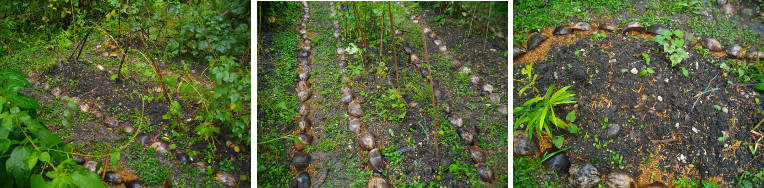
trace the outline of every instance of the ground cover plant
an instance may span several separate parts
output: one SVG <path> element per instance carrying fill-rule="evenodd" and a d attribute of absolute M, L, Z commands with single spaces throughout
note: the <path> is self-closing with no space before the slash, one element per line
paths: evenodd
<path fill-rule="evenodd" d="M 528 182 L 547 187 L 581 186 L 586 187 L 658 186 L 663 187 L 755 187 L 760 180 L 757 175 L 761 170 L 760 131 L 764 113 L 760 105 L 761 91 L 761 41 L 764 37 L 758 29 L 764 23 L 757 4 L 748 2 L 706 1 L 670 1 L 623 2 L 634 6 L 622 9 L 610 9 L 601 15 L 595 7 L 561 13 L 535 15 L 540 11 L 526 3 L 514 3 L 515 14 L 526 15 L 530 21 L 539 17 L 558 18 L 562 21 L 550 22 L 546 25 L 527 22 L 528 26 L 514 26 L 517 32 L 520 28 L 535 27 L 539 30 L 516 33 L 513 41 L 515 50 L 513 80 L 519 86 L 531 85 L 538 89 L 565 86 L 577 96 L 576 102 L 555 106 L 553 116 L 560 118 L 567 114 L 574 114 L 569 121 L 571 126 L 565 129 L 551 128 L 551 134 L 530 135 L 527 129 L 537 129 L 535 125 L 525 122 L 514 126 L 514 186 L 532 186 Z M 514 96 L 513 109 L 521 109 L 548 93 L 530 92 L 530 87 L 517 87 L 512 92 Z M 533 4 L 548 10 L 564 10 L 557 7 L 574 3 L 549 1 L 545 4 Z M 516 119 L 524 114 L 532 114 L 538 110 L 526 110 L 512 116 Z M 602 5 L 609 1 L 596 1 Z"/>
<path fill-rule="evenodd" d="M 506 172 L 508 163 L 507 136 L 501 132 L 508 130 L 506 101 L 507 81 L 507 41 L 501 39 L 506 30 L 507 2 L 263 2 L 258 4 L 259 19 L 274 27 L 263 27 L 258 30 L 258 101 L 269 101 L 258 104 L 258 186 L 277 186 L 359 187 L 374 186 L 421 187 L 481 187 L 506 186 L 509 176 Z"/>
<path fill-rule="evenodd" d="M 2 165 L 0 180 L 19 187 L 27 185 L 47 187 L 136 186 L 249 186 L 251 179 L 249 172 L 251 152 L 250 95 L 250 19 L 249 1 L 180 2 L 176 1 L 34 1 L 10 1 L 0 5 L 0 45 L 3 52 L 0 58 L 4 88 L 0 111 L 7 110 L 3 126 L 6 133 L 2 140 L 9 141 L 8 148 L 0 148 Z"/>

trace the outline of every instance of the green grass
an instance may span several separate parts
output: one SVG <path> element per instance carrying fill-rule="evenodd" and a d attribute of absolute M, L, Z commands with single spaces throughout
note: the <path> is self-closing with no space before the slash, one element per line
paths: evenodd
<path fill-rule="evenodd" d="M 560 177 L 555 173 L 551 171 L 546 171 L 546 167 L 542 165 L 540 159 L 537 159 L 529 157 L 525 157 L 515 156 L 513 159 L 513 187 L 540 187 L 539 183 L 541 183 L 542 187 L 563 187 L 559 182 L 554 180 L 560 180 Z M 549 181 L 545 181 L 537 179 L 537 177 L 544 177 L 545 175 L 551 177 Z"/>
<path fill-rule="evenodd" d="M 549 0 L 544 8 L 539 8 L 541 1 L 515 1 L 513 5 L 513 14 L 519 14 L 523 16 L 513 16 L 514 20 L 513 29 L 514 33 L 513 44 L 518 45 L 526 41 L 528 37 L 528 32 L 535 30 L 559 25 L 570 21 L 569 18 L 577 18 L 584 21 L 590 21 L 592 17 L 616 17 L 615 13 L 619 12 L 623 9 L 631 6 L 631 3 L 623 3 L 623 1 L 611 0 L 591 0 L 577 1 Z"/>
<path fill-rule="evenodd" d="M 146 185 L 152 186 L 156 186 L 165 181 L 165 180 L 170 174 L 170 169 L 172 166 L 167 166 L 160 162 L 156 157 L 158 154 L 153 148 L 149 147 L 142 146 L 138 144 L 133 144 L 135 145 L 130 146 L 128 152 L 130 154 L 125 156 L 129 159 L 128 166 L 130 166 Z"/>

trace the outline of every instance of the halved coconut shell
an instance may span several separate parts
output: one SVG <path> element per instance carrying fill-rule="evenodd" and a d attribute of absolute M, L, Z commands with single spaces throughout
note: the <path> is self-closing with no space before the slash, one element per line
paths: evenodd
<path fill-rule="evenodd" d="M 716 39 L 710 38 L 703 38 L 701 41 L 701 45 L 711 51 L 722 51 L 722 47 L 720 43 Z"/>
<path fill-rule="evenodd" d="M 553 32 L 554 35 L 567 35 L 572 33 L 570 29 L 566 26 L 557 26 Z M 530 47 L 529 48 L 530 50 Z"/>
<path fill-rule="evenodd" d="M 359 145 L 360 145 L 362 149 L 367 150 L 367 151 L 373 149 L 375 145 L 375 140 L 374 136 L 370 133 L 369 132 L 365 132 L 358 137 Z"/>
<path fill-rule="evenodd" d="M 572 29 L 577 30 L 587 31 L 591 30 L 591 25 L 589 23 L 585 22 L 576 22 L 572 27 Z"/>
<path fill-rule="evenodd" d="M 735 44 L 733 45 L 727 46 L 724 51 L 729 56 L 736 58 L 742 57 L 744 55 L 741 53 L 742 47 L 739 45 Z"/>
<path fill-rule="evenodd" d="M 360 134 L 361 130 L 363 129 L 364 125 L 363 121 L 359 118 L 350 118 L 348 125 L 348 129 L 353 133 L 356 134 Z"/>
<path fill-rule="evenodd" d="M 385 170 L 385 167 L 383 159 L 379 150 L 380 149 L 374 148 L 376 149 L 372 149 L 369 153 L 369 161 L 373 170 L 376 172 L 381 173 Z"/>
<path fill-rule="evenodd" d="M 544 40 L 548 39 L 548 37 L 543 35 L 535 35 L 531 37 L 530 38 L 527 43 L 527 48 L 529 51 L 534 49 L 541 44 Z"/>
<path fill-rule="evenodd" d="M 483 181 L 488 182 L 493 182 L 495 179 L 495 175 L 493 171 L 489 166 L 484 163 L 479 163 L 475 165 L 475 166 L 479 175 Z"/>
<path fill-rule="evenodd" d="M 303 170 L 309 166 L 312 160 L 310 155 L 306 153 L 299 151 L 293 153 L 292 163 L 297 170 Z"/>
<path fill-rule="evenodd" d="M 476 163 L 484 163 L 486 159 L 485 151 L 483 149 L 476 145 L 472 145 L 467 147 L 468 150 L 470 155 Z"/>
<path fill-rule="evenodd" d="M 306 145 L 303 145 L 296 141 L 293 142 L 295 149 L 297 149 L 299 151 L 303 151 L 308 145 L 312 144 L 313 138 L 313 136 L 305 133 L 304 132 L 298 134 L 297 137 L 299 141 L 304 143 Z"/>
<path fill-rule="evenodd" d="M 305 116 L 301 116 L 298 120 L 298 126 L 297 126 L 299 131 L 302 132 L 307 132 L 311 129 L 311 125 L 312 123 L 310 119 Z"/>
<path fill-rule="evenodd" d="M 353 100 L 353 101 L 349 103 L 347 108 L 349 114 L 355 117 L 362 117 L 363 115 L 363 111 L 361 108 L 360 104 L 357 100 Z"/>
<path fill-rule="evenodd" d="M 118 184 L 122 184 L 123 182 L 123 180 L 113 171 L 108 171 L 105 173 L 104 180 L 106 182 Z"/>
<path fill-rule="evenodd" d="M 463 122 L 462 118 L 461 118 L 457 115 L 456 114 L 452 114 L 452 115 L 449 122 L 454 126 L 459 127 L 463 127 Z"/>
<path fill-rule="evenodd" d="M 467 145 L 475 145 L 476 143 L 474 138 L 471 132 L 467 130 L 468 129 L 461 127 L 463 128 L 458 128 L 456 129 L 457 133 Z"/>
<path fill-rule="evenodd" d="M 609 23 L 602 23 L 604 24 L 600 24 L 598 28 L 601 30 L 609 31 L 611 32 L 615 32 L 617 30 L 617 26 L 614 25 Z"/>
<path fill-rule="evenodd" d="M 625 27 L 622 32 L 625 34 L 626 33 L 633 30 L 638 32 L 643 33 L 645 32 L 645 26 L 638 22 L 629 22 Z"/>
<path fill-rule="evenodd" d="M 666 26 L 661 24 L 655 24 L 650 26 L 648 26 L 646 31 L 651 34 L 660 35 L 660 31 L 667 30 L 669 30 L 670 29 Z"/>

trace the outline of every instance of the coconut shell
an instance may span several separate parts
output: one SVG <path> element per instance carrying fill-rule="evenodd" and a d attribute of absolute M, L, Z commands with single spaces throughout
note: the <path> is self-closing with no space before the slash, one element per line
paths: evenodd
<path fill-rule="evenodd" d="M 710 38 L 703 38 L 701 41 L 701 45 L 711 51 L 722 51 L 722 47 L 720 43 L 716 39 Z"/>
<path fill-rule="evenodd" d="M 535 36 L 531 36 L 527 43 L 527 47 L 525 48 L 529 51 L 534 49 L 541 44 L 544 40 L 548 39 L 548 37 L 543 35 L 533 35 Z"/>
<path fill-rule="evenodd" d="M 756 15 L 753 9 L 751 8 L 746 8 L 748 7 L 740 9 L 739 16 L 743 18 L 752 18 Z"/>
<path fill-rule="evenodd" d="M 372 177 L 367 185 L 368 188 L 390 188 L 391 186 L 385 179 L 378 177 Z"/>
<path fill-rule="evenodd" d="M 633 30 L 638 32 L 643 33 L 645 32 L 645 26 L 638 22 L 629 22 L 625 27 L 622 32 L 625 34 L 626 33 Z"/>
<path fill-rule="evenodd" d="M 720 11 L 725 14 L 730 15 L 732 15 L 736 13 L 734 5 L 728 3 L 726 4 L 725 4 L 720 7 Z"/>
<path fill-rule="evenodd" d="M 522 55 L 526 52 L 525 48 L 524 48 L 520 46 L 513 46 L 513 58 L 516 58 Z"/>
<path fill-rule="evenodd" d="M 307 104 L 305 103 L 300 103 L 298 111 L 298 114 L 301 116 L 307 116 L 309 112 L 309 108 Z"/>
<path fill-rule="evenodd" d="M 176 157 L 181 163 L 186 164 L 191 164 L 192 161 L 190 159 L 188 155 L 189 154 L 183 153 L 178 153 L 177 152 Z"/>
<path fill-rule="evenodd" d="M 357 100 L 353 100 L 353 101 L 349 103 L 347 109 L 349 114 L 355 117 L 362 117 L 363 115 L 363 111 L 361 107 L 359 102 Z"/>
<path fill-rule="evenodd" d="M 741 53 L 742 47 L 739 45 L 735 44 L 733 45 L 727 46 L 724 50 L 727 55 L 732 57 L 737 58 L 741 57 L 744 55 Z"/>
<path fill-rule="evenodd" d="M 366 132 L 362 134 L 358 137 L 359 146 L 360 145 L 362 149 L 367 150 L 367 151 L 373 149 L 375 146 L 375 140 L 374 136 L 370 133 L 368 132 Z"/>
<path fill-rule="evenodd" d="M 450 114 L 452 112 L 452 108 L 451 104 L 450 104 L 446 102 L 445 101 L 442 105 L 443 110 L 446 114 Z"/>
<path fill-rule="evenodd" d="M 303 90 L 307 90 L 312 86 L 306 81 L 299 81 L 297 86 L 297 90 L 299 91 Z"/>
<path fill-rule="evenodd" d="M 139 179 L 134 179 L 129 181 L 124 184 L 126 188 L 144 188 L 143 182 Z"/>
<path fill-rule="evenodd" d="M 117 184 L 122 184 L 123 182 L 123 180 L 113 171 L 108 171 L 105 173 L 104 180 L 106 182 Z"/>
<path fill-rule="evenodd" d="M 465 63 L 456 59 L 452 59 L 452 65 L 454 68 L 455 69 L 461 68 L 464 64 Z"/>
<path fill-rule="evenodd" d="M 457 133 L 467 145 L 475 145 L 476 143 L 474 138 L 471 132 L 466 129 L 467 128 L 461 127 L 463 128 L 458 128 L 456 129 Z"/>
<path fill-rule="evenodd" d="M 311 125 L 312 123 L 310 119 L 305 116 L 301 116 L 298 120 L 298 125 L 297 127 L 300 132 L 307 132 L 311 129 Z"/>
<path fill-rule="evenodd" d="M 299 151 L 296 152 L 295 151 L 292 157 L 292 163 L 295 167 L 297 170 L 301 171 L 308 167 L 312 160 L 310 155 L 306 153 Z"/>
<path fill-rule="evenodd" d="M 385 167 L 383 159 L 379 150 L 380 149 L 374 148 L 376 149 L 372 149 L 369 153 L 369 161 L 372 168 L 375 172 L 382 173 L 385 169 Z"/>
<path fill-rule="evenodd" d="M 467 147 L 468 150 L 470 155 L 476 163 L 483 163 L 486 161 L 486 157 L 485 152 L 483 149 L 476 145 L 471 145 Z"/>
<path fill-rule="evenodd" d="M 483 83 L 481 86 L 481 87 L 483 90 L 483 91 L 491 93 L 495 90 L 494 89 L 492 85 L 487 83 Z"/>
<path fill-rule="evenodd" d="M 600 24 L 598 28 L 601 30 L 607 31 L 614 32 L 617 30 L 617 26 L 614 25 L 609 23 L 602 23 L 604 24 Z"/>
<path fill-rule="evenodd" d="M 576 22 L 572 27 L 572 29 L 577 30 L 587 31 L 591 30 L 591 25 L 589 23 L 585 22 Z"/>
<path fill-rule="evenodd" d="M 309 134 L 305 133 L 299 133 L 297 136 L 298 140 L 304 143 L 305 144 L 304 146 L 298 142 L 296 141 L 294 141 L 294 147 L 299 151 L 303 151 L 308 145 L 312 144 L 313 138 L 313 136 Z"/>
<path fill-rule="evenodd" d="M 495 175 L 493 171 L 489 166 L 484 163 L 479 163 L 475 165 L 475 166 L 477 170 L 478 174 L 483 181 L 488 182 L 493 182 L 495 179 Z"/>
<path fill-rule="evenodd" d="M 452 114 L 452 115 L 449 122 L 451 122 L 449 123 L 456 127 L 463 127 L 463 122 L 462 118 L 461 118 L 457 115 L 456 114 Z"/>
<path fill-rule="evenodd" d="M 553 32 L 554 35 L 567 35 L 572 33 L 570 28 L 569 28 L 566 26 L 557 26 Z M 529 48 L 530 50 L 530 47 Z"/>
<path fill-rule="evenodd" d="M 650 26 L 648 26 L 646 31 L 651 34 L 660 35 L 660 31 L 666 30 L 670 30 L 669 29 L 667 26 L 660 24 L 655 24 Z"/>
<path fill-rule="evenodd" d="M 347 104 L 352 101 L 353 97 L 353 95 L 351 94 L 343 94 L 343 95 L 340 100 L 340 102 L 341 102 L 345 104 Z"/>
<path fill-rule="evenodd" d="M 291 181 L 290 179 L 289 187 L 292 188 L 310 188 L 311 186 L 311 179 L 308 173 L 303 171 L 300 171 Z"/>
<path fill-rule="evenodd" d="M 348 129 L 353 133 L 356 134 L 360 134 L 361 130 L 363 129 L 365 125 L 361 119 L 359 118 L 350 118 L 348 125 Z"/>

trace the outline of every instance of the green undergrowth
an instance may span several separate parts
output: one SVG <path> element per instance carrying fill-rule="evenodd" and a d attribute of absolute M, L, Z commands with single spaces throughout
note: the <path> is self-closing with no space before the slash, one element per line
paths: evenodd
<path fill-rule="evenodd" d="M 527 40 L 529 32 L 547 27 L 551 27 L 570 22 L 570 18 L 576 18 L 585 21 L 590 21 L 592 17 L 609 17 L 614 18 L 619 11 L 631 6 L 631 2 L 627 2 L 612 0 L 590 0 L 578 1 L 556 0 L 550 0 L 541 8 L 542 1 L 515 1 L 513 4 L 513 20 L 514 18 L 513 29 L 514 34 L 513 45 L 519 45 L 523 43 Z"/>
<path fill-rule="evenodd" d="M 258 186 L 264 186 L 268 187 L 282 185 L 286 185 L 293 175 L 289 171 L 289 163 L 284 163 L 283 159 L 290 157 L 282 145 L 292 141 L 283 139 L 281 126 L 292 125 L 297 116 L 298 102 L 297 96 L 293 93 L 294 85 L 297 81 L 297 65 L 298 60 L 295 53 L 298 49 L 299 36 L 292 28 L 296 27 L 302 9 L 288 8 L 289 7 L 301 7 L 298 2 L 288 2 L 296 5 L 283 5 L 281 9 L 275 11 L 289 11 L 279 17 L 273 18 L 282 22 L 285 29 L 274 29 L 275 37 L 272 44 L 261 43 L 261 52 L 269 54 L 271 60 L 258 66 L 258 85 L 257 92 L 258 131 L 257 137 L 259 141 L 257 158 Z"/>

